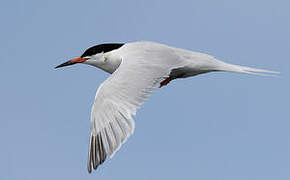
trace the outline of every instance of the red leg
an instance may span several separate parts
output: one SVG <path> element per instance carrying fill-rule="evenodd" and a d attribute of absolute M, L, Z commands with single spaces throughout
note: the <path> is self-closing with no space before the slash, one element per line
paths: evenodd
<path fill-rule="evenodd" d="M 174 79 L 171 77 L 169 77 L 167 78 L 160 83 L 160 87 L 158 88 L 160 88 L 166 85 L 172 80 Z M 184 73 L 179 75 L 175 78 L 181 78 L 186 74 Z"/>
<path fill-rule="evenodd" d="M 160 87 L 158 88 L 160 88 L 166 85 L 172 80 L 171 77 L 169 77 L 167 78 L 160 83 Z"/>

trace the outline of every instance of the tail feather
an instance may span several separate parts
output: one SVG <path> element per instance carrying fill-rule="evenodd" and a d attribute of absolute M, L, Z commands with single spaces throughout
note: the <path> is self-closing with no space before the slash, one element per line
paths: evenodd
<path fill-rule="evenodd" d="M 253 68 L 244 66 L 229 64 L 226 63 L 222 65 L 221 70 L 224 71 L 234 72 L 241 73 L 257 75 L 264 76 L 276 76 L 281 73 L 280 72 L 272 71 L 261 69 Z"/>

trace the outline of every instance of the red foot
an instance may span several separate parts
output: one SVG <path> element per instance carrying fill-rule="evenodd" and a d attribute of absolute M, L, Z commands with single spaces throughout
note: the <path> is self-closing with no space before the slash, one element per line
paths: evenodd
<path fill-rule="evenodd" d="M 166 85 L 172 80 L 174 79 L 171 77 L 169 77 L 167 78 L 160 83 L 160 87 L 158 88 L 160 88 Z M 175 78 L 180 78 L 184 77 L 185 73 L 179 75 Z"/>
<path fill-rule="evenodd" d="M 171 77 L 166 78 L 164 81 L 163 80 L 160 84 L 160 87 L 158 88 L 160 88 L 166 85 L 172 80 Z"/>

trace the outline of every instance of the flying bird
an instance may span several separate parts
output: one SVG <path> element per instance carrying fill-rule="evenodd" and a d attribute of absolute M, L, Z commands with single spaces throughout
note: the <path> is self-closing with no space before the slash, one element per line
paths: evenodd
<path fill-rule="evenodd" d="M 185 78 L 208 72 L 221 71 L 263 75 L 279 72 L 265 70 L 230 64 L 226 63 L 206 54 L 178 48 L 171 47 L 166 45 L 154 42 L 140 41 L 142 42 L 116 43 L 101 44 L 89 48 L 80 56 L 61 64 L 54 68 L 58 68 L 75 64 L 80 63 L 91 65 L 104 70 L 112 75 L 100 85 L 97 91 L 91 113 L 91 127 L 88 157 L 88 172 L 91 173 L 92 169 L 97 169 L 109 156 L 111 159 L 121 146 L 134 131 L 135 126 L 132 116 L 136 114 L 136 111 L 152 93 L 156 89 L 164 86 L 174 79 Z"/>

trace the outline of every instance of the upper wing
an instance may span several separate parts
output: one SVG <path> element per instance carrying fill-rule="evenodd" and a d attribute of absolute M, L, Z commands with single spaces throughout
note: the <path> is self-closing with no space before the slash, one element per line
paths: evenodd
<path fill-rule="evenodd" d="M 100 86 L 97 92 L 91 114 L 91 132 L 88 162 L 88 171 L 91 172 L 92 168 L 96 169 L 98 165 L 102 164 L 107 157 L 112 157 L 114 154 L 126 140 L 134 131 L 134 121 L 131 115 L 135 115 L 137 108 L 141 106 L 144 101 L 149 97 L 154 89 L 158 87 L 160 83 L 164 78 L 168 77 L 171 70 L 178 67 L 184 66 L 185 62 L 181 59 L 168 47 L 154 44 L 158 47 L 146 46 L 139 47 L 126 46 L 120 50 L 119 54 L 122 58 L 121 66 L 103 83 Z"/>

